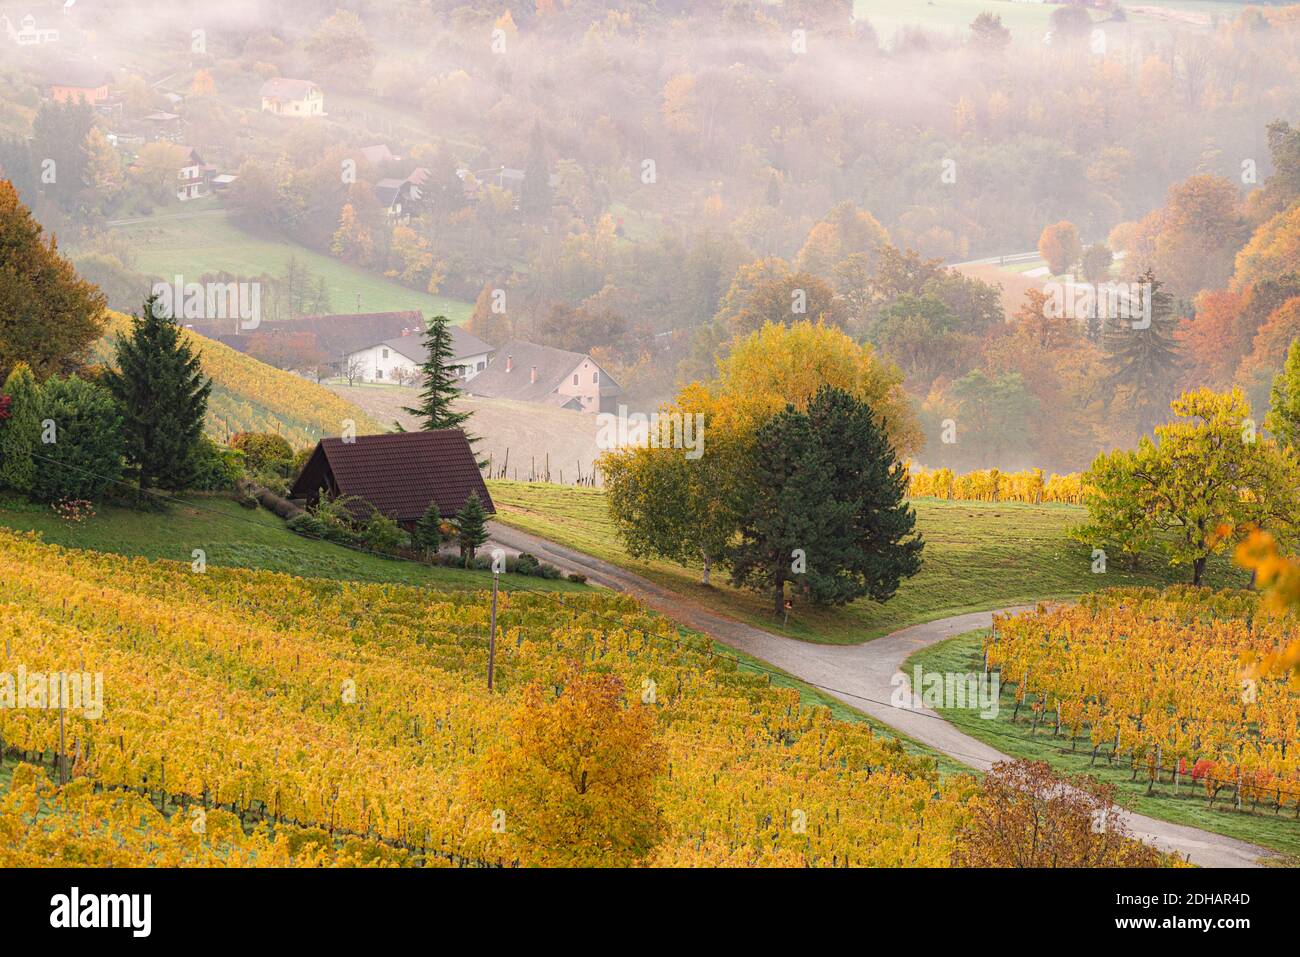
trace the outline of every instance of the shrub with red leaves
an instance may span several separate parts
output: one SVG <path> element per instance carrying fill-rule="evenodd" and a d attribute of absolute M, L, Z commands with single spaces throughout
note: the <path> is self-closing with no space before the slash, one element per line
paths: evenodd
<path fill-rule="evenodd" d="M 11 415 L 11 410 L 12 398 L 8 395 L 0 395 L 0 422 L 8 420 Z"/>

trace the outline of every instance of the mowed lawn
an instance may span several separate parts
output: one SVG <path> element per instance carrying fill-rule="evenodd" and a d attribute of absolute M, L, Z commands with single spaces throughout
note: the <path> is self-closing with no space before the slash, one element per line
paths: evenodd
<path fill-rule="evenodd" d="M 1042 722 L 1035 733 L 1029 708 L 1022 707 L 1015 723 L 1015 685 L 1003 685 L 997 716 L 983 719 L 977 709 L 935 708 L 938 713 L 967 734 L 1011 756 L 1045 761 L 1058 771 L 1070 774 L 1089 774 L 1116 787 L 1118 800 L 1135 811 L 1159 819 L 1191 826 L 1273 848 L 1294 858 L 1300 855 L 1300 822 L 1295 819 L 1294 810 L 1284 809 L 1275 816 L 1272 810 L 1236 811 L 1230 794 L 1222 791 L 1211 809 L 1202 786 L 1187 779 L 1181 781 L 1176 795 L 1167 775 L 1147 793 L 1149 781 L 1140 770 L 1135 781 L 1132 769 L 1122 756 L 1113 765 L 1100 753 L 1094 762 L 1090 743 L 1084 736 L 1072 746 L 1067 733 L 1055 736 L 1053 723 Z M 982 672 L 982 641 L 986 632 L 982 630 L 958 636 L 918 651 L 907 660 L 902 671 L 912 678 L 916 666 L 924 673 L 978 674 Z"/>
<path fill-rule="evenodd" d="M 208 565 L 268 570 L 303 577 L 421 585 L 449 589 L 491 589 L 491 573 L 423 564 L 350 549 L 328 542 L 308 539 L 289 531 L 282 520 L 264 509 L 246 509 L 226 497 L 192 496 L 158 512 L 99 505 L 96 516 L 79 523 L 62 520 L 47 506 L 39 506 L 11 496 L 0 496 L 0 527 L 40 533 L 44 541 L 63 546 L 146 558 L 192 562 L 194 549 L 202 549 Z M 501 588 L 557 591 L 586 589 L 588 585 L 504 573 L 500 580 Z"/>
<path fill-rule="evenodd" d="M 143 273 L 170 278 L 180 274 L 189 281 L 205 273 L 225 271 L 239 275 L 282 274 L 289 259 L 294 257 L 315 276 L 324 276 L 330 295 L 332 312 L 339 313 L 421 310 L 427 318 L 442 313 L 455 323 L 463 322 L 473 309 L 471 303 L 410 289 L 381 276 L 341 262 L 290 241 L 251 234 L 232 224 L 222 211 L 204 211 L 199 215 L 163 214 L 113 227 L 115 233 L 129 244 L 136 254 L 136 268 Z"/>
<path fill-rule="evenodd" d="M 1111 560 L 1104 574 L 1092 573 L 1091 549 L 1066 537 L 1067 528 L 1083 521 L 1085 510 L 1075 506 L 943 501 L 923 498 L 913 500 L 919 530 L 926 542 L 921 573 L 904 583 L 889 602 L 860 601 L 841 608 L 794 607 L 787 624 L 771 614 L 771 596 L 730 588 L 724 572 L 715 571 L 711 587 L 699 585 L 699 567 L 684 568 L 670 562 L 634 560 L 623 551 L 600 489 L 493 480 L 489 485 L 500 521 L 628 568 L 717 612 L 778 632 L 806 640 L 833 643 L 855 643 L 881 636 L 906 625 L 971 611 L 992 609 L 1049 598 L 1063 598 L 1106 587 L 1139 584 L 1157 585 L 1190 580 L 1187 570 L 1168 568 L 1154 561 L 1133 573 Z M 1211 562 L 1206 583 L 1220 586 L 1245 584 L 1246 576 L 1218 557 Z"/>

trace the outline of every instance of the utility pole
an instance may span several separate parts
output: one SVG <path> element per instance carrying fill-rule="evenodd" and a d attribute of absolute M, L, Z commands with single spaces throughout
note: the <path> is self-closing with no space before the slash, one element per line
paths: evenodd
<path fill-rule="evenodd" d="M 487 687 L 489 691 L 493 691 L 496 622 L 497 618 L 498 586 L 499 574 L 494 560 L 493 567 L 493 577 L 491 619 L 489 642 L 489 654 L 487 680 Z"/>

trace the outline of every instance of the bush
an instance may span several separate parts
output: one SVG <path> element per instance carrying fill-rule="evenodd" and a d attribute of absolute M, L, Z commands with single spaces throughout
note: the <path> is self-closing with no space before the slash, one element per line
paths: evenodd
<path fill-rule="evenodd" d="M 314 515 L 308 512 L 304 512 L 288 520 L 287 526 L 290 530 L 309 538 L 318 539 L 325 539 L 327 530 L 323 522 Z"/>
<path fill-rule="evenodd" d="M 531 576 L 539 573 L 541 566 L 540 561 L 534 556 L 529 553 L 521 553 L 513 563 L 513 568 L 508 562 L 508 570 L 512 571 L 519 574 Z"/>
<path fill-rule="evenodd" d="M 234 436 L 231 446 L 243 452 L 247 470 L 252 474 L 269 473 L 283 479 L 289 477 L 294 466 L 295 456 L 293 448 L 284 437 L 274 433 L 239 433 Z"/>
<path fill-rule="evenodd" d="M 201 436 L 195 454 L 193 488 L 202 491 L 227 491 L 233 489 L 236 482 L 243 476 L 242 456 L 237 450 L 221 447 L 206 436 Z"/>
<path fill-rule="evenodd" d="M 569 573 L 566 577 L 571 582 L 579 584 L 586 584 L 587 580 L 588 580 L 586 575 L 578 573 Z"/>
<path fill-rule="evenodd" d="M 66 378 L 54 376 L 41 385 L 37 401 L 37 418 L 41 423 L 41 439 L 33 451 L 36 466 L 32 474 L 30 494 L 36 500 L 50 503 L 69 499 L 97 501 L 122 478 L 124 445 L 121 416 L 112 397 L 106 390 L 74 376 Z"/>
<path fill-rule="evenodd" d="M 395 521 L 375 511 L 363 527 L 361 533 L 361 541 L 370 549 L 383 552 L 393 552 L 409 545 L 409 536 Z"/>

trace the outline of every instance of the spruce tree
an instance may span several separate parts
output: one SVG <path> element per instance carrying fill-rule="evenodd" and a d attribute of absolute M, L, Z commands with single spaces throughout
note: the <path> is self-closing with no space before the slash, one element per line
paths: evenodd
<path fill-rule="evenodd" d="M 441 526 L 441 515 L 436 501 L 431 501 L 423 516 L 417 521 L 412 538 L 413 544 L 428 555 L 432 555 L 436 553 L 441 545 L 442 539 Z"/>
<path fill-rule="evenodd" d="M 445 429 L 461 429 L 470 416 L 469 412 L 459 412 L 453 409 L 452 402 L 460 393 L 456 376 L 450 366 L 454 353 L 447 320 L 444 316 L 435 316 L 431 320 L 423 336 L 423 342 L 428 354 L 421 367 L 424 386 L 418 407 L 402 410 L 420 419 L 420 430 L 425 431 Z M 467 435 L 472 443 L 477 440 Z"/>
<path fill-rule="evenodd" d="M 117 341 L 116 367 L 105 372 L 104 381 L 122 411 L 127 460 L 143 490 L 156 487 L 172 490 L 182 490 L 192 480 L 212 382 L 203 376 L 200 358 L 183 338 L 180 328 L 173 319 L 156 314 L 156 295 L 145 302 L 143 316 L 133 316 L 130 333 Z"/>
<path fill-rule="evenodd" d="M 1123 389 L 1128 393 L 1137 416 L 1140 434 L 1150 431 L 1166 410 L 1176 383 L 1176 375 L 1181 365 L 1174 336 L 1179 320 L 1174 313 L 1172 296 L 1160 290 L 1162 285 L 1149 269 L 1135 281 L 1149 288 L 1150 315 L 1148 324 L 1135 319 L 1113 319 L 1106 323 L 1103 339 L 1109 373 L 1105 383 L 1108 390 Z"/>
<path fill-rule="evenodd" d="M 40 431 L 39 402 L 39 390 L 31 370 L 25 363 L 19 363 L 5 381 L 0 393 L 8 401 L 5 414 L 0 421 L 0 487 L 26 494 L 31 490 L 36 467 L 32 454 L 39 442 Z"/>
<path fill-rule="evenodd" d="M 487 515 L 475 491 L 471 492 L 464 505 L 457 514 L 455 520 L 458 536 L 458 543 L 465 567 L 469 568 L 473 566 L 476 550 L 486 542 L 488 537 L 486 525 Z"/>

